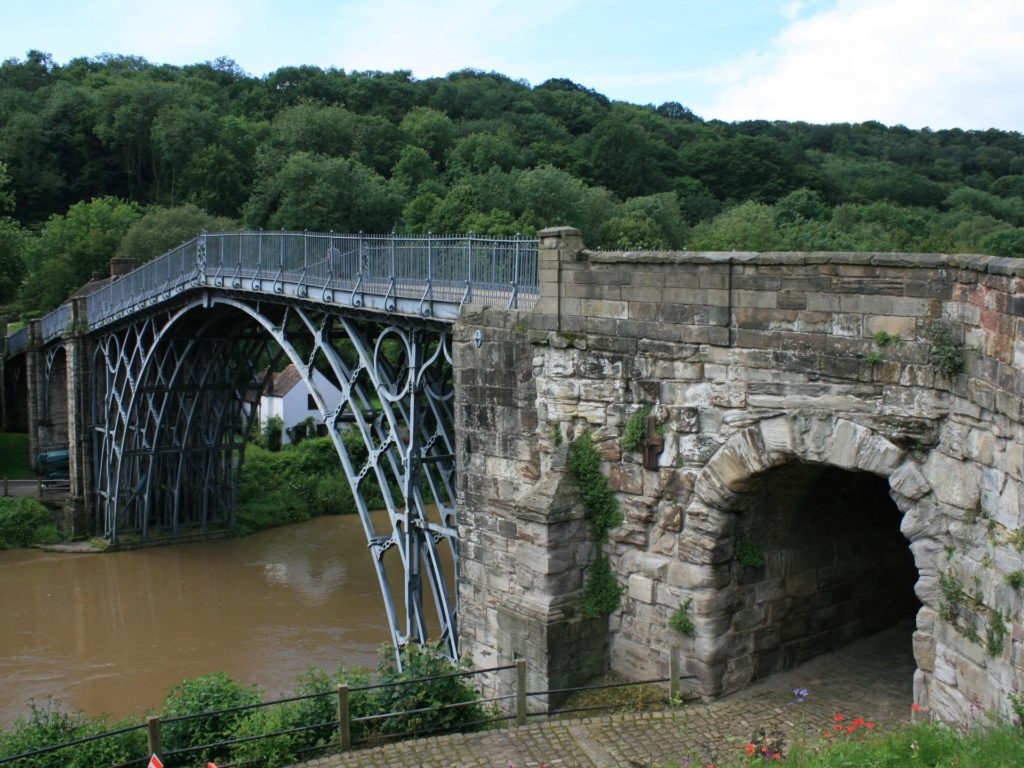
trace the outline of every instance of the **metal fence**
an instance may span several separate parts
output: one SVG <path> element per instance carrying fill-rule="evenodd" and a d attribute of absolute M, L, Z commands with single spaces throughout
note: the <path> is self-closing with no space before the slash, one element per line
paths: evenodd
<path fill-rule="evenodd" d="M 537 240 L 533 239 L 454 236 L 344 235 L 331 233 L 243 232 L 201 235 L 109 284 L 86 299 L 89 327 L 97 327 L 188 287 L 203 285 L 242 291 L 293 295 L 311 300 L 346 301 L 360 307 L 362 297 L 371 296 L 418 301 L 424 306 L 437 302 L 457 307 L 469 303 L 529 309 L 538 294 Z"/>
<path fill-rule="evenodd" d="M 588 713 L 630 706 L 621 702 L 559 708 L 543 707 L 530 711 L 528 699 L 540 697 L 561 696 L 588 691 L 668 685 L 664 695 L 644 703 L 671 706 L 679 702 L 680 680 L 694 678 L 680 675 L 679 648 L 673 646 L 670 650 L 670 671 L 668 677 L 644 680 L 531 691 L 527 689 L 525 660 L 520 659 L 514 664 L 385 683 L 358 686 L 338 685 L 336 691 L 309 694 L 164 719 L 152 716 L 144 723 L 0 758 L 0 765 L 35 765 L 38 758 L 95 742 L 128 734 L 145 732 L 146 753 L 112 768 L 129 768 L 146 765 L 151 754 L 158 754 L 164 760 L 185 758 L 224 750 L 247 742 L 284 737 L 317 730 L 330 731 L 331 739 L 295 750 L 293 755 L 297 761 L 307 754 L 349 750 L 357 747 L 379 745 L 388 741 L 436 735 L 457 730 L 471 730 L 503 723 L 516 726 L 525 725 L 529 718 L 549 718 L 584 712 Z M 167 726 L 304 701 L 335 698 L 337 718 L 274 731 L 170 750 L 162 749 L 162 730 Z M 456 678 L 471 678 L 515 669 L 514 692 L 507 695 L 459 701 L 442 705 L 434 704 L 416 709 L 352 716 L 351 697 L 357 692 L 424 684 Z M 461 722 L 455 727 L 410 728 L 402 731 L 387 733 L 375 732 L 372 737 L 353 738 L 353 729 L 402 717 L 415 724 L 416 715 L 456 709 L 469 706 L 490 707 L 488 716 Z M 243 765 L 258 765 L 260 761 L 243 763 L 217 763 L 222 768 L 239 768 Z M 507 713 L 502 713 L 496 708 L 503 703 Z"/>
<path fill-rule="evenodd" d="M 26 325 L 21 328 L 10 335 L 7 340 L 6 356 L 12 356 L 18 354 L 28 346 L 29 336 L 29 327 Z"/>
<path fill-rule="evenodd" d="M 49 341 L 61 335 L 67 330 L 71 320 L 72 313 L 70 304 L 63 304 L 41 318 L 41 323 L 42 339 L 44 343 Z"/>

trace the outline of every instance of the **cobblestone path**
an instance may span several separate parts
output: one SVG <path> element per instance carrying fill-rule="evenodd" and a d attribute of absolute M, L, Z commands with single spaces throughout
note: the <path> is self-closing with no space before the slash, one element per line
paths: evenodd
<path fill-rule="evenodd" d="M 535 722 L 522 727 L 421 739 L 329 756 L 304 764 L 301 768 L 336 768 L 359 766 L 446 768 L 453 766 L 508 768 L 579 766 L 603 767 L 684 765 L 691 756 L 694 766 L 721 761 L 731 762 L 744 754 L 744 746 L 758 728 L 782 731 L 788 746 L 794 739 L 819 741 L 823 732 L 833 732 L 834 714 L 873 721 L 877 730 L 893 729 L 910 722 L 914 665 L 910 644 L 911 624 L 902 625 L 817 658 L 792 671 L 777 674 L 744 691 L 711 704 L 689 704 L 672 711 L 612 715 L 587 719 Z M 808 689 L 804 703 L 796 703 L 793 689 Z"/>

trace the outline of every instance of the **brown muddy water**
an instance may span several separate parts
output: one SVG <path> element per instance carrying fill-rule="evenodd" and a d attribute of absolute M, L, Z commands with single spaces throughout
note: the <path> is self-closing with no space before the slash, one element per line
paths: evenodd
<path fill-rule="evenodd" d="M 67 707 L 93 715 L 108 713 L 118 718 L 158 708 L 168 688 L 183 679 L 221 670 L 240 682 L 258 684 L 269 699 L 292 692 L 295 679 L 311 665 L 334 671 L 341 660 L 348 666 L 375 666 L 379 645 L 388 639 L 383 603 L 360 521 L 356 515 L 321 518 L 244 537 L 105 554 L 58 554 L 32 550 L 0 551 L 0 728 L 28 712 L 29 702 L 45 703 L 48 697 L 60 698 Z"/>

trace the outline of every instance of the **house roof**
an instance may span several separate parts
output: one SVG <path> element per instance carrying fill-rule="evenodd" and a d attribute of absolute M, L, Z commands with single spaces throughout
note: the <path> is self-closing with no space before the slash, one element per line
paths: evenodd
<path fill-rule="evenodd" d="M 280 372 L 271 374 L 265 394 L 269 396 L 273 396 L 282 397 L 290 392 L 296 385 L 302 381 L 301 375 L 294 364 L 290 364 Z"/>

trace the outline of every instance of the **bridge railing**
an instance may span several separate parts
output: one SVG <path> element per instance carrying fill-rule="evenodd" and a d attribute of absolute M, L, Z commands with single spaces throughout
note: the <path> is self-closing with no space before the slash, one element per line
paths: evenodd
<path fill-rule="evenodd" d="M 260 232 L 204 234 L 144 265 L 87 298 L 87 313 L 92 328 L 168 296 L 189 284 L 204 284 L 236 290 L 284 293 L 287 286 L 298 286 L 309 299 L 326 298 L 328 294 L 370 295 L 443 302 L 457 306 L 467 302 L 497 306 L 530 308 L 538 293 L 537 243 L 536 239 L 459 236 L 344 235 L 332 233 Z"/>
<path fill-rule="evenodd" d="M 63 304 L 41 318 L 42 339 L 44 343 L 49 341 L 63 334 L 68 328 L 71 318 L 71 308 L 70 304 Z"/>
<path fill-rule="evenodd" d="M 27 325 L 14 332 L 8 336 L 6 354 L 10 356 L 16 355 L 22 351 L 28 346 L 29 336 L 29 329 Z"/>

